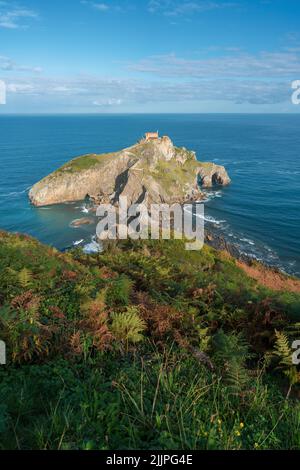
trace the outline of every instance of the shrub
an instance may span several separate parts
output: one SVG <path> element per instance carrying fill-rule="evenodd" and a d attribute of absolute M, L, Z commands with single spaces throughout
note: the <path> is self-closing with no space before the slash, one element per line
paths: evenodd
<path fill-rule="evenodd" d="M 145 331 L 146 327 L 145 322 L 141 319 L 138 313 L 138 309 L 134 307 L 128 307 L 126 312 L 120 313 L 115 313 L 111 316 L 112 322 L 110 328 L 111 332 L 117 341 L 121 343 L 125 347 L 127 352 L 130 343 L 137 343 L 143 340 L 143 335 L 141 334 Z"/>
<path fill-rule="evenodd" d="M 106 302 L 107 306 L 112 307 L 123 307 L 129 305 L 130 296 L 132 289 L 133 284 L 131 280 L 127 276 L 121 275 L 120 277 L 112 282 L 108 288 L 106 294 Z"/>

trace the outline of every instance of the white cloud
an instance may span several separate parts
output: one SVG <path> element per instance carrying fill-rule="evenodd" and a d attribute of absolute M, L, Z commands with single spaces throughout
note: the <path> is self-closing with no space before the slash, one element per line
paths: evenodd
<path fill-rule="evenodd" d="M 266 78 L 279 79 L 283 77 L 290 77 L 291 79 L 300 76 L 300 57 L 298 52 L 284 50 L 277 52 L 261 52 L 255 55 L 240 52 L 227 54 L 212 58 L 188 59 L 178 57 L 174 54 L 149 57 L 139 62 L 130 64 L 129 69 L 138 72 L 171 78 L 190 77 L 202 79 L 205 78 Z"/>
<path fill-rule="evenodd" d="M 96 106 L 100 107 L 113 106 L 120 106 L 123 102 L 123 100 L 118 98 L 104 98 L 106 99 L 102 99 L 93 101 L 93 105 Z"/>
<path fill-rule="evenodd" d="M 25 8 L 19 6 L 14 3 L 4 1 L 0 1 L 0 28 L 11 29 L 16 29 L 23 28 L 27 27 L 27 19 L 34 19 L 38 18 L 38 13 L 30 9 Z"/>
<path fill-rule="evenodd" d="M 5 56 L 0 56 L 0 70 L 10 72 L 10 71 L 27 72 L 41 73 L 42 72 L 42 68 L 40 67 L 36 67 L 18 64 L 11 59 Z"/>
<path fill-rule="evenodd" d="M 273 82 L 272 81 L 220 79 L 190 80 L 184 80 L 179 83 L 170 81 L 153 81 L 121 79 L 108 79 L 86 76 L 88 77 L 64 78 L 22 78 L 7 80 L 8 103 L 11 96 L 19 99 L 26 97 L 29 104 L 35 99 L 36 104 L 47 103 L 56 104 L 58 108 L 62 106 L 73 108 L 75 102 L 78 107 L 119 107 L 123 105 L 133 105 L 140 104 L 170 102 L 178 103 L 183 102 L 198 102 L 208 100 L 223 101 L 239 104 L 243 103 L 260 104 L 272 104 L 290 101 L 291 87 L 289 80 Z"/>
<path fill-rule="evenodd" d="M 263 51 L 255 55 L 246 53 L 234 48 L 216 48 L 218 55 L 207 56 L 205 51 L 196 59 L 187 59 L 171 54 L 163 56 L 153 56 L 127 66 L 131 71 L 139 72 L 135 79 L 123 78 L 105 78 L 97 76 L 84 75 L 71 77 L 47 77 L 38 73 L 40 68 L 17 64 L 9 58 L 0 56 L 0 69 L 8 72 L 6 81 L 7 85 L 8 103 L 11 99 L 15 103 L 25 100 L 29 108 L 33 102 L 37 108 L 42 103 L 46 109 L 47 105 L 73 109 L 74 107 L 91 109 L 96 108 L 123 109 L 127 106 L 140 106 L 144 104 L 159 105 L 163 103 L 193 103 L 205 101 L 226 102 L 240 104 L 249 103 L 255 105 L 265 104 L 270 105 L 279 103 L 290 102 L 292 80 L 300 78 L 300 58 L 298 52 L 283 49 L 277 52 Z"/>
<path fill-rule="evenodd" d="M 206 11 L 220 9 L 236 7 L 239 4 L 228 1 L 221 1 L 199 0 L 190 1 L 188 0 L 150 0 L 148 4 L 148 11 L 151 13 L 162 13 L 167 16 L 171 16 L 190 15 L 197 13 L 201 13 Z"/>
<path fill-rule="evenodd" d="M 103 3 L 93 3 L 93 7 L 98 10 L 101 11 L 105 11 L 109 10 L 110 7 L 107 4 Z"/>
<path fill-rule="evenodd" d="M 29 84 L 23 83 L 12 83 L 14 82 L 10 83 L 6 86 L 7 92 L 19 94 L 28 93 L 33 93 L 34 95 L 34 86 Z"/>
<path fill-rule="evenodd" d="M 88 0 L 81 0 L 81 2 L 79 2 L 83 5 L 86 5 L 91 7 L 97 10 L 102 11 L 107 11 L 111 8 L 110 7 L 107 3 L 99 3 Z"/>
<path fill-rule="evenodd" d="M 80 4 L 88 6 L 100 12 L 111 12 L 120 13 L 134 10 L 135 9 L 134 5 L 129 2 L 124 2 L 126 1 L 122 0 L 121 4 L 112 4 L 105 2 L 97 2 L 89 0 L 81 0 Z"/>
<path fill-rule="evenodd" d="M 101 2 L 96 2 L 88 0 L 81 0 L 81 4 L 86 5 L 100 12 L 105 12 L 109 11 L 113 9 L 115 10 L 119 10 L 119 7 L 113 7 L 107 3 Z"/>

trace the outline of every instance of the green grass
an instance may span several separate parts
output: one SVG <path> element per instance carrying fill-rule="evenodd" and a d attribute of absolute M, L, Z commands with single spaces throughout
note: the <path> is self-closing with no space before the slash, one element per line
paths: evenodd
<path fill-rule="evenodd" d="M 196 178 L 195 171 L 197 167 L 197 162 L 189 160 L 183 165 L 178 162 L 173 162 L 171 163 L 160 159 L 158 163 L 155 167 L 149 174 L 156 180 L 160 183 L 163 188 L 170 196 L 176 193 L 177 197 L 182 192 L 182 196 L 186 193 L 187 187 L 189 188 L 195 182 Z"/>
<path fill-rule="evenodd" d="M 106 354 L 88 359 L 85 365 L 60 359 L 41 365 L 24 366 L 20 369 L 14 368 L 8 373 L 0 370 L 1 387 L 0 392 L 1 403 L 0 412 L 1 434 L 0 449 L 187 449 L 300 449 L 300 403 L 287 402 L 276 386 L 265 382 L 261 375 L 254 376 L 250 382 L 251 394 L 242 398 L 231 394 L 217 374 L 209 373 L 192 358 L 173 347 L 162 351 L 146 343 L 140 353 L 123 358 L 116 354 Z"/>
<path fill-rule="evenodd" d="M 201 166 L 207 168 L 212 167 L 212 163 L 196 161 L 193 153 L 189 151 L 185 151 L 180 148 L 175 148 L 175 153 L 178 155 L 184 151 L 187 158 L 184 164 L 174 161 L 170 165 L 170 162 L 163 160 L 159 160 L 155 168 L 150 173 L 162 186 L 169 195 L 178 194 L 181 192 L 183 197 L 185 195 L 187 188 L 189 188 L 196 182 L 196 171 Z"/>
<path fill-rule="evenodd" d="M 0 449 L 300 449 L 299 371 L 290 362 L 292 339 L 299 337 L 300 298 L 298 294 L 274 292 L 258 285 L 236 266 L 235 261 L 206 246 L 199 252 L 186 252 L 183 241 L 127 241 L 109 244 L 103 254 L 87 256 L 78 250 L 63 254 L 28 237 L 0 232 L 0 338 L 7 342 L 8 366 L 0 366 Z"/>
<path fill-rule="evenodd" d="M 75 172 L 90 169 L 100 164 L 101 165 L 107 163 L 116 153 L 110 153 L 108 154 L 99 154 L 101 155 L 94 154 L 90 154 L 81 156 L 70 161 L 54 172 L 55 175 L 59 174 L 63 172 Z"/>

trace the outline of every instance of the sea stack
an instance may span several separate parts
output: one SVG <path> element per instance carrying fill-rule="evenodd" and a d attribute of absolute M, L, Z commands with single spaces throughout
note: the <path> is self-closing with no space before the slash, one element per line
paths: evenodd
<path fill-rule="evenodd" d="M 89 154 L 73 159 L 60 168 L 44 178 L 32 187 L 29 193 L 30 200 L 36 206 L 41 206 L 83 200 L 88 196 L 96 202 L 109 202 L 116 204 L 120 196 L 127 196 L 128 204 L 145 202 L 150 203 L 164 203 L 185 202 L 202 198 L 201 188 L 211 187 L 215 184 L 226 185 L 230 183 L 230 179 L 224 167 L 207 162 L 201 162 L 197 160 L 195 152 L 182 148 L 176 147 L 168 136 L 159 137 L 157 133 L 147 133 L 145 138 L 128 148 L 115 152 L 103 154 Z"/>

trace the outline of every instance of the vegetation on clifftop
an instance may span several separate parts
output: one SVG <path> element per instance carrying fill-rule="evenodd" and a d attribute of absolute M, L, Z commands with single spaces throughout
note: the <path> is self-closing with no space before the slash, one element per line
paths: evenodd
<path fill-rule="evenodd" d="M 258 285 L 243 272 L 231 258 L 206 246 L 200 252 L 186 252 L 182 241 L 127 241 L 109 244 L 103 254 L 87 256 L 78 250 L 63 254 L 28 237 L 0 232 L 0 338 L 7 343 L 8 365 L 0 367 L 0 449 L 231 449 L 300 448 L 299 370 L 291 362 L 291 340 L 300 336 L 300 295 L 295 293 L 274 292 Z"/>
<path fill-rule="evenodd" d="M 118 152 L 99 155 L 95 154 L 89 154 L 73 159 L 34 185 L 29 192 L 29 198 L 34 205 L 42 206 L 86 199 L 86 195 L 91 195 L 99 199 L 114 200 L 116 193 L 120 196 L 126 195 L 129 203 L 151 201 L 155 203 L 170 203 L 193 199 L 201 187 L 210 187 L 215 184 L 226 185 L 230 183 L 230 179 L 224 167 L 210 163 L 201 163 L 197 161 L 195 153 L 184 148 L 176 147 L 168 137 L 163 138 L 148 142 L 142 141 Z"/>
<path fill-rule="evenodd" d="M 90 154 L 81 156 L 74 159 L 68 162 L 60 168 L 54 172 L 55 175 L 59 174 L 63 172 L 74 172 L 86 170 L 90 169 L 97 165 L 106 163 L 111 157 L 112 159 L 115 153 L 111 153 L 107 154 Z"/>

